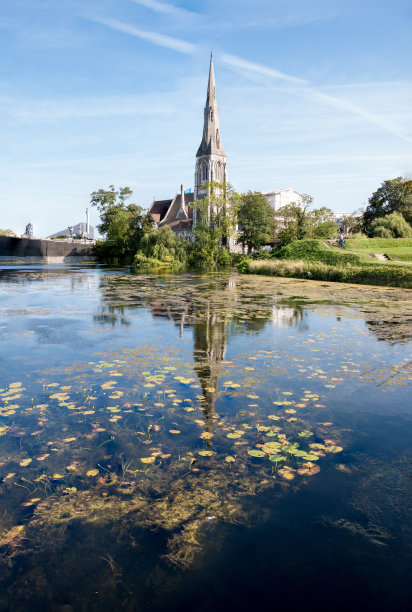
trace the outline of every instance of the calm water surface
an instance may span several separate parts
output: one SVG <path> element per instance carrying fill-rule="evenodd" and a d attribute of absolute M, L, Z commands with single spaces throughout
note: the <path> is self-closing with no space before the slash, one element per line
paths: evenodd
<path fill-rule="evenodd" d="M 146 610 L 219 610 L 286 609 L 412 610 L 412 450 L 411 351 L 412 291 L 223 274 L 135 275 L 126 270 L 92 267 L 0 267 L 0 610 Z"/>

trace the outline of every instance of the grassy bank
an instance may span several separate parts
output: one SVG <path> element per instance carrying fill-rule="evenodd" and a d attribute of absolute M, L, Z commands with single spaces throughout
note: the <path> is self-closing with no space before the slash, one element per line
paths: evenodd
<path fill-rule="evenodd" d="M 248 268 L 241 270 L 249 273 L 283 277 L 298 278 L 339 282 L 412 288 L 412 268 L 404 266 L 379 264 L 368 264 L 340 266 L 334 266 L 318 262 L 314 262 L 279 260 L 248 261 Z"/>
<path fill-rule="evenodd" d="M 397 261 L 412 262 L 412 239 L 410 238 L 387 239 L 381 238 L 349 238 L 346 242 L 345 252 L 360 256 L 373 257 L 375 253 L 380 253 L 386 255 L 391 261 Z"/>
<path fill-rule="evenodd" d="M 344 251 L 331 247 L 319 240 L 302 240 L 290 244 L 277 251 L 271 259 L 257 260 L 245 260 L 238 266 L 241 272 L 274 276 L 361 284 L 365 284 L 412 288 L 412 265 L 373 261 L 367 256 L 367 251 L 356 253 Z"/>

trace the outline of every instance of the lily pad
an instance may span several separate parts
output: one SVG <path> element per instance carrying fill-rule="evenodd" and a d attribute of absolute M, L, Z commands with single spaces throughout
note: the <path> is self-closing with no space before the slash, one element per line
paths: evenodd
<path fill-rule="evenodd" d="M 270 461 L 277 463 L 281 461 L 286 461 L 286 457 L 282 455 L 276 454 L 272 455 L 270 455 L 269 458 Z"/>
<path fill-rule="evenodd" d="M 261 458 L 266 456 L 266 453 L 262 451 L 254 449 L 248 451 L 248 454 L 253 457 L 257 458 Z"/>

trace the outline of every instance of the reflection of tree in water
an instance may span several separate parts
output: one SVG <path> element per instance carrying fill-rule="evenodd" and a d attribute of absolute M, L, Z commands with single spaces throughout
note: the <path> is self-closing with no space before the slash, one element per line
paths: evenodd
<path fill-rule="evenodd" d="M 99 312 L 93 315 L 93 322 L 103 325 L 110 325 L 114 328 L 118 323 L 122 326 L 127 326 L 131 325 L 131 321 L 123 314 L 126 307 L 118 305 L 116 306 L 102 306 L 99 310 Z"/>
<path fill-rule="evenodd" d="M 375 313 L 374 318 L 366 319 L 366 324 L 369 330 L 372 331 L 379 341 L 385 341 L 393 344 L 398 343 L 405 344 L 411 340 L 412 336 L 412 314 L 400 313 L 396 311 L 389 313 Z"/>
<path fill-rule="evenodd" d="M 237 275 L 227 275 L 219 278 L 195 277 L 195 282 L 189 280 L 178 285 L 174 277 L 169 281 L 160 278 L 128 277 L 129 281 L 126 285 L 122 277 L 103 277 L 101 282 L 102 304 L 100 312 L 94 316 L 94 321 L 101 324 L 126 325 L 131 324 L 131 319 L 125 316 L 125 311 L 134 307 L 148 307 L 153 317 L 166 318 L 179 328 L 182 338 L 184 328 L 193 327 L 193 343 L 194 369 L 198 376 L 202 388 L 203 402 L 207 431 L 212 431 L 219 379 L 222 373 L 222 369 L 229 337 L 246 333 L 259 333 L 270 320 L 276 328 L 297 326 L 303 318 L 304 310 L 300 304 L 294 302 L 283 304 L 278 301 L 280 297 L 243 290 Z"/>

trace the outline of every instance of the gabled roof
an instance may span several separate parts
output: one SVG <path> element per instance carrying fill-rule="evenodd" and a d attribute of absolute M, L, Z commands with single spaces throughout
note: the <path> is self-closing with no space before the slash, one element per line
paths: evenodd
<path fill-rule="evenodd" d="M 180 230 L 187 229 L 191 230 L 193 221 L 193 209 L 190 205 L 194 200 L 194 193 L 186 193 L 184 196 L 185 210 L 187 215 L 187 219 L 177 219 L 181 204 L 181 194 L 178 194 L 172 199 L 158 201 L 154 201 L 149 211 L 153 220 L 157 223 L 159 227 L 169 226 L 173 229 L 178 229 Z"/>
<path fill-rule="evenodd" d="M 173 200 L 172 198 L 167 200 L 153 201 L 151 208 L 149 210 L 150 215 L 151 215 L 154 222 L 159 223 L 165 216 Z"/>

